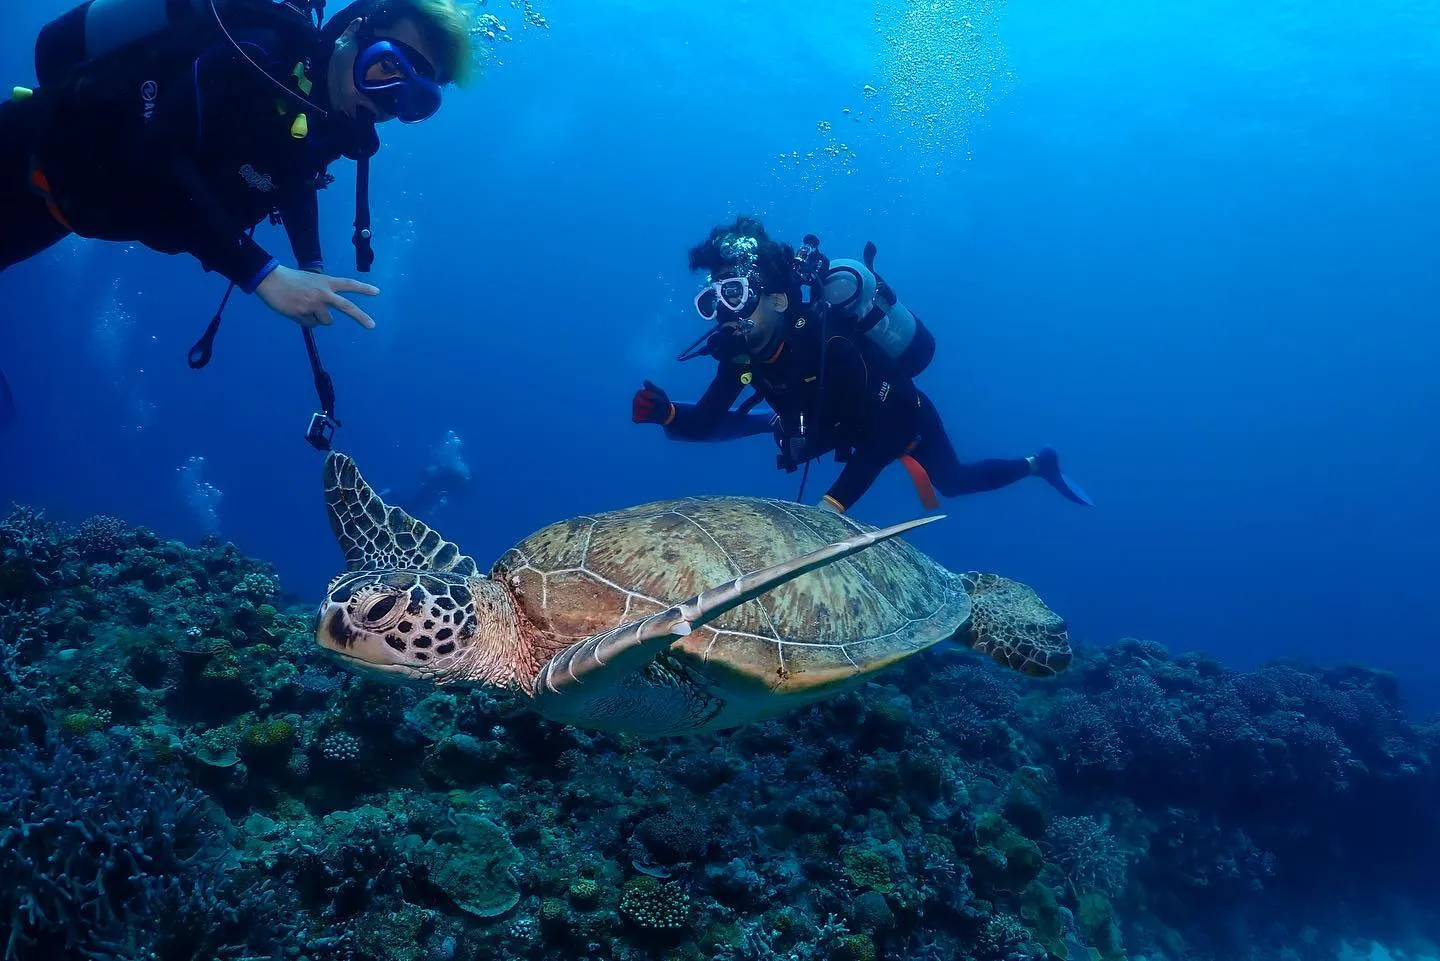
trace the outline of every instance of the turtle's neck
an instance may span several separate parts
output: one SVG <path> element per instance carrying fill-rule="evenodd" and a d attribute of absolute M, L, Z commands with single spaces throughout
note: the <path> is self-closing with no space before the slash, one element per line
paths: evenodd
<path fill-rule="evenodd" d="M 474 625 L 469 642 L 456 656 L 454 679 L 477 683 L 492 687 L 529 691 L 536 671 L 530 646 L 524 640 L 518 608 L 506 586 L 490 578 L 477 576 L 469 579 Z"/>

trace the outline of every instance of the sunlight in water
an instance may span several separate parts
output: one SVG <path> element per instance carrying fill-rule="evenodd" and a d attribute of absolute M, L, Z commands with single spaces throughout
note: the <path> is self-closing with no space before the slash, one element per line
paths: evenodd
<path fill-rule="evenodd" d="M 1004 0 L 879 0 L 868 23 L 835 15 L 836 30 L 870 29 L 875 37 L 861 79 L 837 98 L 828 96 L 804 145 L 778 156 L 776 168 L 799 186 L 815 192 L 838 179 L 885 166 L 892 179 L 907 180 L 917 173 L 940 174 L 969 159 L 971 134 L 1003 96 L 1015 77 L 999 30 L 1005 7 Z"/>
<path fill-rule="evenodd" d="M 884 0 L 877 7 L 876 24 L 887 48 L 882 65 L 884 74 L 882 91 L 892 108 L 895 131 L 914 149 L 925 154 L 941 153 L 948 159 L 967 149 L 970 134 L 977 121 L 986 115 L 1012 77 L 999 27 L 1005 5 L 1003 0 Z"/>

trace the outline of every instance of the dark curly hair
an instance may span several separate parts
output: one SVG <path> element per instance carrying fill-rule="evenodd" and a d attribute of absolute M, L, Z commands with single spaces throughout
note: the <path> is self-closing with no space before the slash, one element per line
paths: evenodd
<path fill-rule="evenodd" d="M 706 240 L 692 247 L 688 253 L 689 268 L 692 272 L 705 269 L 715 276 L 728 269 L 750 267 L 756 273 L 761 294 L 793 293 L 791 264 L 796 254 L 791 245 L 770 239 L 758 217 L 741 216 L 732 224 L 714 226 Z"/>

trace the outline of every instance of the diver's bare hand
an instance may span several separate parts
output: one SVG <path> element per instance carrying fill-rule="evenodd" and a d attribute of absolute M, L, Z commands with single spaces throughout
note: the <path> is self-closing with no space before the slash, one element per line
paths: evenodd
<path fill-rule="evenodd" d="M 332 309 L 343 312 L 367 329 L 374 329 L 375 323 L 365 312 L 340 293 L 357 293 L 373 296 L 379 293 L 377 287 L 352 279 L 335 277 L 278 266 L 260 283 L 255 292 L 268 307 L 306 327 L 332 324 Z"/>

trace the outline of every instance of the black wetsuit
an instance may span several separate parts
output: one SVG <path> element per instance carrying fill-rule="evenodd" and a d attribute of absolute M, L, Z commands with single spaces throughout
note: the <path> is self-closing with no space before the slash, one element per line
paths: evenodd
<path fill-rule="evenodd" d="M 786 439 L 798 438 L 803 414 L 806 447 L 796 460 L 809 460 L 835 450 L 845 459 L 845 467 L 826 495 L 845 510 L 853 506 L 889 464 L 908 454 L 921 464 L 942 496 L 955 496 L 1001 488 L 1030 475 L 1032 468 L 1026 458 L 994 459 L 961 464 L 932 403 L 909 378 L 897 374 L 887 356 L 865 338 L 842 330 L 826 330 L 823 400 L 821 388 L 821 324 L 791 321 L 779 346 L 762 360 L 743 355 L 721 362 L 715 378 L 697 404 L 675 404 L 675 417 L 666 427 L 672 434 L 700 439 L 713 429 L 747 385 L 754 388 L 781 418 Z"/>
<path fill-rule="evenodd" d="M 223 38 L 207 34 L 191 48 L 117 62 L 103 76 L 83 85 L 38 90 L 32 99 L 0 103 L 0 209 L 6 214 L 0 236 L 0 270 L 31 257 L 73 232 L 86 237 L 141 243 L 160 252 L 193 254 L 206 270 L 218 272 L 249 293 L 279 261 L 247 236 L 248 230 L 274 212 L 282 216 L 298 267 L 322 269 L 316 191 L 326 183 L 325 170 L 336 158 L 373 150 L 373 127 L 334 113 L 328 120 L 307 112 L 308 132 L 303 138 L 291 134 L 297 113 L 305 109 L 270 83 Z M 295 91 L 301 86 L 293 74 L 299 64 L 313 85 L 307 98 L 326 108 L 326 71 L 332 43 L 301 17 L 271 17 L 262 24 L 232 24 L 232 35 L 254 62 Z M 57 209 L 50 209 L 31 178 L 37 168 L 47 182 Z"/>

